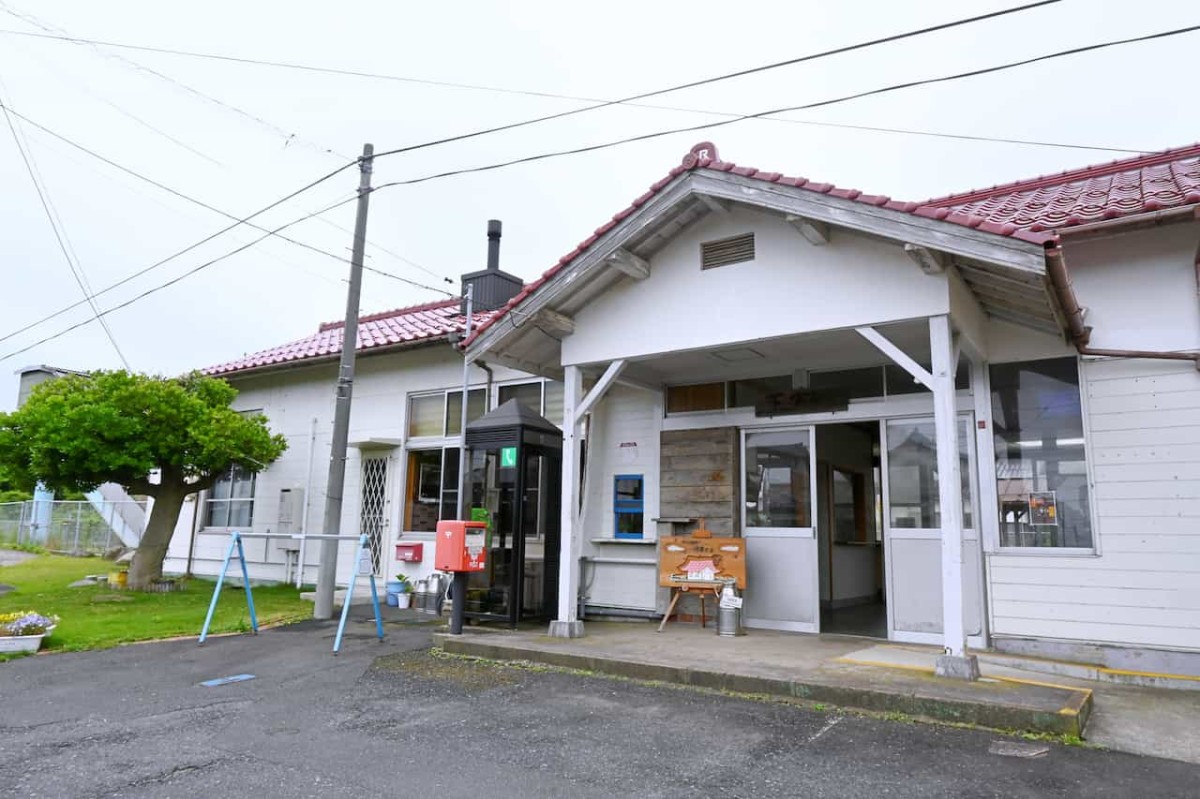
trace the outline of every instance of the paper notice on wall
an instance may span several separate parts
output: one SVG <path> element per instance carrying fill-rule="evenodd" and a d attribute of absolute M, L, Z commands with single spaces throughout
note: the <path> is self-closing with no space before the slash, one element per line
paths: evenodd
<path fill-rule="evenodd" d="M 1032 493 L 1029 496 L 1030 524 L 1044 526 L 1058 526 L 1055 491 L 1044 492 Z"/>
<path fill-rule="evenodd" d="M 621 442 L 618 446 L 619 458 L 622 464 L 632 464 L 637 462 L 638 458 L 638 446 L 637 442 Z"/>

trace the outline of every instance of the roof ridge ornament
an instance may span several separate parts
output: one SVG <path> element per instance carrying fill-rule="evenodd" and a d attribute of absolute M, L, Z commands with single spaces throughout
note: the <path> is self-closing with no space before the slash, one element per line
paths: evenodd
<path fill-rule="evenodd" d="M 715 144 L 709 141 L 703 141 L 693 146 L 682 160 L 682 166 L 686 169 L 692 169 L 699 165 L 706 165 L 709 163 L 720 162 L 719 154 Z"/>

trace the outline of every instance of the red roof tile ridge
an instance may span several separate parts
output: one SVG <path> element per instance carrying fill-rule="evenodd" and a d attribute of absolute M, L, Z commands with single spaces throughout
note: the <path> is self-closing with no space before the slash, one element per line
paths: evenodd
<path fill-rule="evenodd" d="M 442 300 L 433 301 L 386 311 L 378 312 L 360 317 L 359 322 L 363 323 L 383 320 L 416 313 L 459 305 L 461 300 L 455 297 Z M 319 324 L 318 333 L 344 328 L 344 320 L 337 320 Z"/>
<path fill-rule="evenodd" d="M 996 185 L 989 188 L 978 188 L 925 200 L 921 205 L 935 207 L 963 204 L 998 195 L 1032 190 L 1169 163 L 1186 158 L 1200 156 L 1200 142 L 1086 166 Z"/>

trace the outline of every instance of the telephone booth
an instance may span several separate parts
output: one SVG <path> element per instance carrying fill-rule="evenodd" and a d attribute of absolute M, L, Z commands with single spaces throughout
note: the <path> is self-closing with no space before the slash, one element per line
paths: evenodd
<path fill-rule="evenodd" d="M 514 398 L 467 425 L 465 437 L 467 453 L 466 518 L 487 523 L 487 568 L 470 575 L 466 595 L 466 615 L 471 618 L 504 621 L 515 627 L 521 619 L 545 621 L 556 613 L 561 519 L 561 466 L 562 434 L 559 428 Z"/>

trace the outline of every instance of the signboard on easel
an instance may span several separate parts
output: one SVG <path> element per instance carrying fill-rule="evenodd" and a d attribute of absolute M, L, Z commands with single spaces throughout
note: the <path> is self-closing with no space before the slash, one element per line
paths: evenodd
<path fill-rule="evenodd" d="M 734 579 L 737 588 L 744 589 L 746 584 L 745 540 L 741 538 L 721 537 L 670 536 L 659 539 L 659 585 L 663 587 L 680 587 L 692 582 L 701 583 Z"/>

